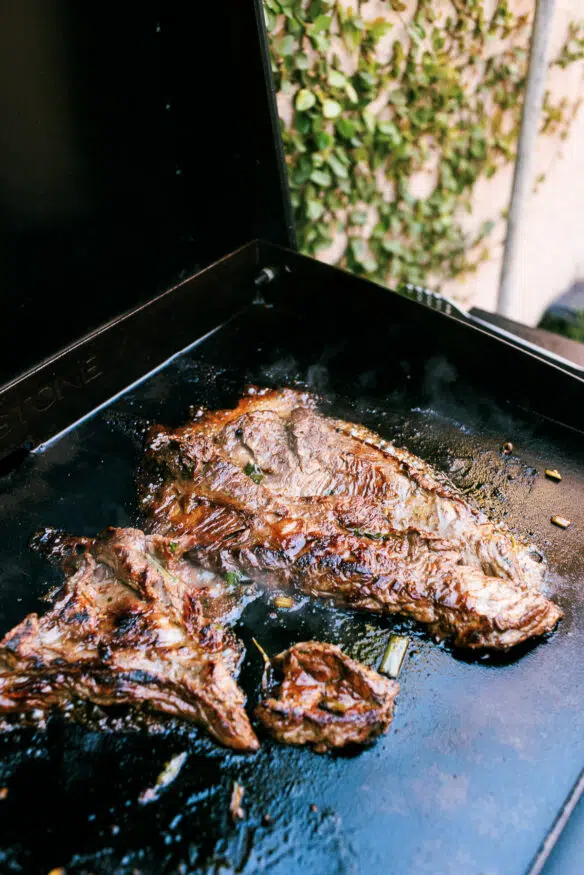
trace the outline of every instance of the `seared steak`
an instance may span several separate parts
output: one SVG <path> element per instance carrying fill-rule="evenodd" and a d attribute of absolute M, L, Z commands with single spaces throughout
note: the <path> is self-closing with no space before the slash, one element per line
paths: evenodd
<path fill-rule="evenodd" d="M 352 743 L 362 744 L 370 741 L 387 730 L 392 720 L 394 700 L 399 690 L 398 683 L 385 677 L 347 656 L 337 646 L 311 641 L 295 645 L 272 659 L 272 666 L 284 676 L 275 696 L 265 699 L 256 708 L 256 716 L 277 740 L 291 744 L 310 744 L 316 752 L 322 752 Z"/>
<path fill-rule="evenodd" d="M 446 477 L 406 450 L 397 448 L 364 427 L 322 416 L 315 411 L 315 397 L 287 389 L 279 392 L 257 390 L 241 400 L 235 410 L 203 413 L 198 420 L 175 433 L 177 440 L 188 440 L 191 434 L 206 434 L 243 470 L 247 464 L 258 470 L 257 478 L 271 494 L 285 498 L 337 495 L 372 499 L 396 531 L 412 529 L 448 540 L 459 553 L 465 565 L 478 568 L 488 575 L 521 582 L 540 582 L 546 569 L 541 556 L 532 548 L 518 543 L 506 529 L 493 523 L 471 505 Z"/>
<path fill-rule="evenodd" d="M 415 456 L 395 448 L 360 427 L 325 418 L 315 411 L 312 396 L 287 390 L 279 392 L 254 389 L 234 410 L 199 412 L 194 421 L 177 430 L 155 427 L 149 437 L 142 497 L 150 531 L 177 539 L 176 553 L 215 571 L 238 571 L 258 579 L 289 585 L 307 593 L 360 609 L 406 614 L 428 625 L 436 637 L 449 637 L 459 646 L 505 649 L 553 629 L 562 612 L 532 585 L 541 568 L 504 528 L 493 524 L 471 506 L 448 481 Z"/>
<path fill-rule="evenodd" d="M 233 678 L 241 656 L 238 643 L 230 633 L 204 619 L 198 594 L 167 569 L 173 562 L 172 548 L 162 538 L 148 537 L 134 529 L 110 529 L 95 539 L 71 538 L 49 531 L 36 540 L 39 546 L 60 560 L 67 576 L 51 608 L 44 616 L 30 615 L 0 641 L 0 714 L 8 716 L 32 712 L 47 713 L 52 707 L 65 708 L 76 697 L 101 705 L 146 703 L 152 709 L 192 721 L 204 727 L 221 743 L 240 750 L 255 750 L 259 746 L 244 709 L 245 697 Z"/>

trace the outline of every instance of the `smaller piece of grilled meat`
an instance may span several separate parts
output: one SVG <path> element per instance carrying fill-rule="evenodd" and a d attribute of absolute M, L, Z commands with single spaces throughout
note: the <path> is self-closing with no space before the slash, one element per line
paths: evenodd
<path fill-rule="evenodd" d="M 38 538 L 36 546 L 60 561 L 67 577 L 46 615 L 31 614 L 0 641 L 0 714 L 21 716 L 35 711 L 45 715 L 53 708 L 66 708 L 76 696 L 99 705 L 138 704 L 203 725 L 219 742 L 239 750 L 256 750 L 259 745 L 244 709 L 245 697 L 232 676 L 241 658 L 240 646 L 231 633 L 204 619 L 197 591 L 167 569 L 173 557 L 167 540 L 148 536 L 135 529 L 109 529 L 95 539 L 67 537 L 49 530 Z"/>
<path fill-rule="evenodd" d="M 273 658 L 272 665 L 284 675 L 277 696 L 268 698 L 258 704 L 255 713 L 259 720 L 278 741 L 289 744 L 309 744 L 318 753 L 350 744 L 363 744 L 368 743 L 387 730 L 392 720 L 394 702 L 400 685 L 347 656 L 335 645 L 310 641 L 297 644 Z"/>

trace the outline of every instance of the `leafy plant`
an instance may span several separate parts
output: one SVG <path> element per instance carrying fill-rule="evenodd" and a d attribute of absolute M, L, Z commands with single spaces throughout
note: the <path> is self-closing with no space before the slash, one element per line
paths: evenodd
<path fill-rule="evenodd" d="M 499 0 L 489 17 L 484 0 L 452 0 L 453 14 L 438 13 L 432 0 L 418 0 L 412 15 L 402 0 L 390 0 L 384 18 L 364 18 L 359 0 L 350 7 L 338 0 L 263 0 L 272 49 L 272 64 L 283 115 L 282 129 L 300 248 L 314 256 L 344 234 L 346 238 L 338 264 L 379 282 L 394 285 L 403 281 L 432 284 L 473 271 L 489 255 L 484 243 L 496 223 L 487 221 L 474 235 L 465 230 L 464 215 L 471 210 L 473 190 L 479 178 L 489 178 L 514 159 L 526 70 L 530 18 L 514 14 L 506 0 Z M 553 104 L 547 97 L 542 130 L 546 133 L 564 132 L 577 107 Z M 563 68 L 584 56 L 584 23 L 572 26 L 556 62 Z M 426 181 L 426 193 L 419 193 L 419 180 Z"/>
<path fill-rule="evenodd" d="M 584 310 L 579 310 L 564 318 L 552 313 L 545 313 L 540 323 L 539 327 L 574 340 L 584 343 Z"/>

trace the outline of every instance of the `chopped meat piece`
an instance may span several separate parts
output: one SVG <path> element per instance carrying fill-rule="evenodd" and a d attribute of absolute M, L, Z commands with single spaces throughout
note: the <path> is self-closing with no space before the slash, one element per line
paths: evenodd
<path fill-rule="evenodd" d="M 67 576 L 50 610 L 40 618 L 33 613 L 0 641 L 0 714 L 7 715 L 67 707 L 74 696 L 102 705 L 146 703 L 152 709 L 190 720 L 204 727 L 219 741 L 238 750 L 255 750 L 259 746 L 244 709 L 245 698 L 232 676 L 241 658 L 238 643 L 230 633 L 204 619 L 196 590 L 188 587 L 166 567 L 168 542 L 132 529 L 110 529 L 95 539 L 69 538 L 49 531 L 37 540 L 37 545 L 60 560 Z"/>
<path fill-rule="evenodd" d="M 178 776 L 187 759 L 188 755 L 186 751 L 173 757 L 167 762 L 157 778 L 154 786 L 145 789 L 140 795 L 138 800 L 141 805 L 145 805 L 158 800 L 161 794 Z"/>
<path fill-rule="evenodd" d="M 236 781 L 233 784 L 232 793 L 230 803 L 230 811 L 232 819 L 235 822 L 245 817 L 245 813 L 241 805 L 245 792 L 245 788 Z"/>
<path fill-rule="evenodd" d="M 291 744 L 310 744 L 318 753 L 352 743 L 363 744 L 369 742 L 387 730 L 392 720 L 394 701 L 399 689 L 398 683 L 385 677 L 345 655 L 337 646 L 311 641 L 295 645 L 272 659 L 273 667 L 284 675 L 276 697 L 271 697 L 261 702 L 256 709 L 256 716 L 277 740 Z"/>
<path fill-rule="evenodd" d="M 328 419 L 315 412 L 311 396 L 290 391 L 255 390 L 233 410 L 201 413 L 193 422 L 177 430 L 156 427 L 149 436 L 142 500 L 151 532 L 176 538 L 178 555 L 217 572 L 240 571 L 269 583 L 284 585 L 358 609 L 408 615 L 427 625 L 438 638 L 450 638 L 460 647 L 505 649 L 554 629 L 562 611 L 537 590 L 526 553 L 505 529 L 494 525 L 473 509 L 453 486 L 421 460 L 390 445 L 360 427 Z"/>

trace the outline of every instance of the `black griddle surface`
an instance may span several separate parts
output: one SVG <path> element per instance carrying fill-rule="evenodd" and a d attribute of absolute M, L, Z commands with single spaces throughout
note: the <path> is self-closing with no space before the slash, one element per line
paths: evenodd
<path fill-rule="evenodd" d="M 406 629 L 413 639 L 400 680 L 402 686 L 391 731 L 370 749 L 332 757 L 278 745 L 265 738 L 260 753 L 248 757 L 223 750 L 198 731 L 170 720 L 163 730 L 116 730 L 118 714 L 110 714 L 101 733 L 54 717 L 46 733 L 20 731 L 0 737 L 0 785 L 9 788 L 1 809 L 0 872 L 44 873 L 60 865 L 69 873 L 261 873 L 370 873 L 476 875 L 524 875 L 584 765 L 583 555 L 584 465 L 581 434 L 505 405 L 466 380 L 435 338 L 410 357 L 397 342 L 384 345 L 376 333 L 359 341 L 339 334 L 336 325 L 312 325 L 300 314 L 254 306 L 139 386 L 31 457 L 4 480 L 0 553 L 1 633 L 30 611 L 46 609 L 39 597 L 57 582 L 59 576 L 26 548 L 34 529 L 49 525 L 90 536 L 108 525 L 138 525 L 134 480 L 144 426 L 155 420 L 175 425 L 187 419 L 189 405 L 232 406 L 247 382 L 276 386 L 308 386 L 324 395 L 325 410 L 365 424 L 446 470 L 484 509 L 545 549 L 551 569 L 549 588 L 567 614 L 558 632 L 546 641 L 507 657 L 468 659 L 432 642 L 424 631 L 404 621 L 358 616 L 309 602 L 288 615 L 261 598 L 248 607 L 236 629 L 247 645 L 247 658 L 241 680 L 253 704 L 261 671 L 260 658 L 249 641 L 254 634 L 269 653 L 311 636 L 340 644 L 362 660 L 377 665 L 391 628 Z M 185 750 L 190 756 L 175 782 L 153 804 L 139 805 L 140 792 L 153 784 L 168 757 Z M 244 784 L 246 819 L 234 827 L 228 810 L 233 780 Z M 565 532 L 550 526 L 552 513 L 572 518 L 574 526 Z M 542 475 L 546 467 L 558 467 L 565 478 L 557 485 Z M 515 444 L 511 457 L 499 452 L 505 440 Z"/>

